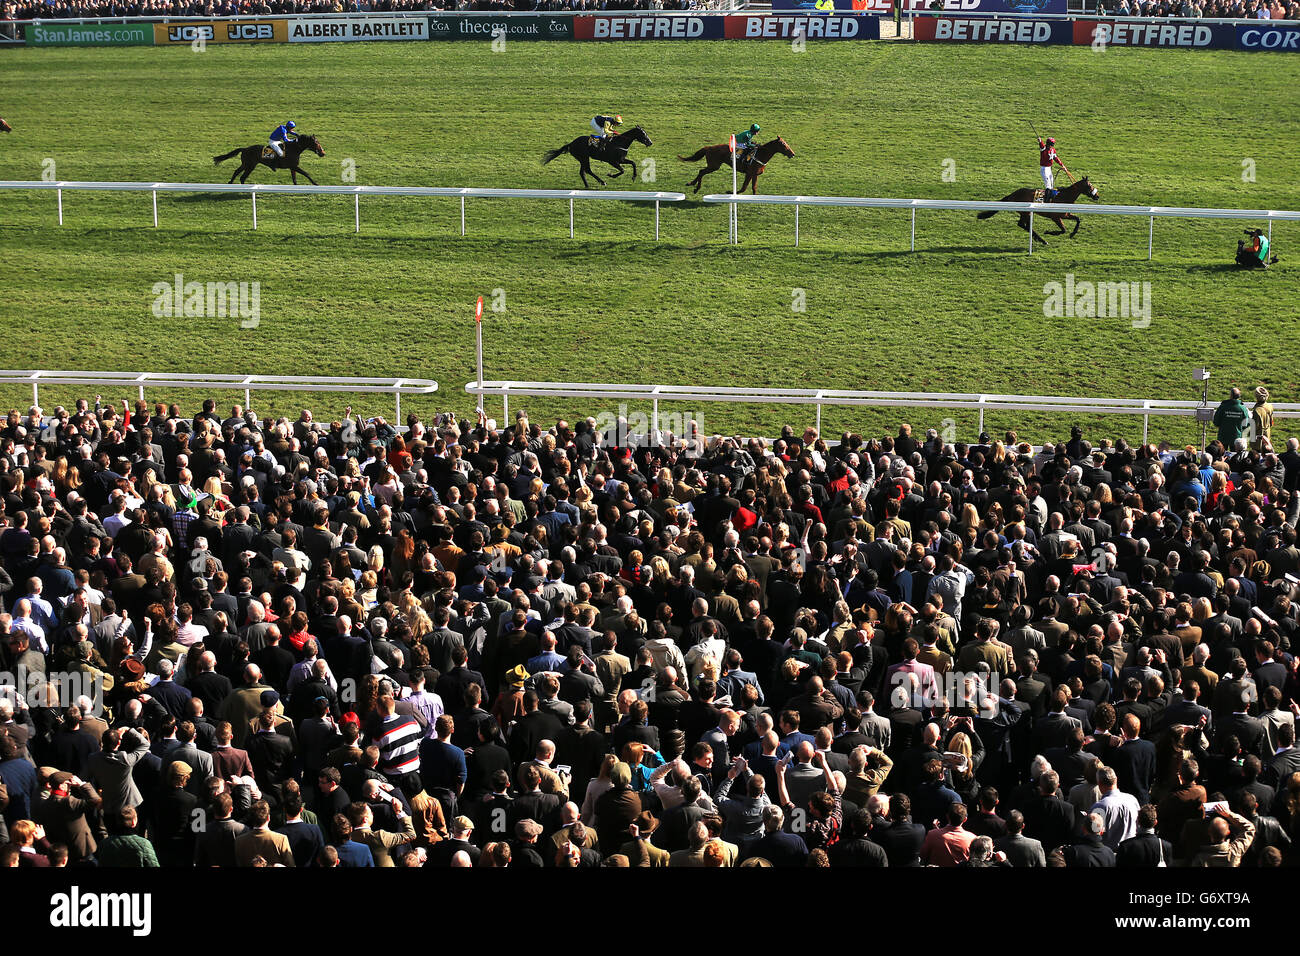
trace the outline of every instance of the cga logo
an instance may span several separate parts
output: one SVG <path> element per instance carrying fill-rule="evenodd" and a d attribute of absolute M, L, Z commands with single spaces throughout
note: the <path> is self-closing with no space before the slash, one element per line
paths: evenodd
<path fill-rule="evenodd" d="M 228 24 L 227 29 L 227 36 L 232 41 L 267 40 L 273 39 L 273 25 L 268 23 L 240 23 L 238 24 Z"/>
<path fill-rule="evenodd" d="M 210 41 L 214 39 L 214 31 L 211 24 L 202 25 L 186 25 L 169 27 L 167 33 L 168 41 L 173 42 L 181 42 L 188 43 L 196 41 Z"/>
<path fill-rule="evenodd" d="M 451 26 L 449 22 L 444 19 L 439 19 L 431 18 L 429 22 L 429 30 L 430 34 L 446 34 L 451 32 Z"/>

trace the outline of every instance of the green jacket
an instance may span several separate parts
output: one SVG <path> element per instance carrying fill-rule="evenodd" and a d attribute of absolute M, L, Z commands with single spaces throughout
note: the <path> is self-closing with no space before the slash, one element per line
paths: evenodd
<path fill-rule="evenodd" d="M 152 845 L 143 837 L 133 834 L 111 836 L 101 844 L 98 854 L 99 865 L 103 867 L 124 868 L 158 868 L 159 863 Z"/>
<path fill-rule="evenodd" d="M 1228 398 L 1224 400 L 1215 411 L 1212 421 L 1218 430 L 1217 438 L 1226 450 L 1231 451 L 1236 440 L 1241 437 L 1250 419 L 1250 413 L 1241 400 Z"/>

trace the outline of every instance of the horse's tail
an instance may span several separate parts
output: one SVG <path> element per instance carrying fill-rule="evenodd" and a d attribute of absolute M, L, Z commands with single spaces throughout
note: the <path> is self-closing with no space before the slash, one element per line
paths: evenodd
<path fill-rule="evenodd" d="M 571 144 L 567 144 L 559 148 L 548 151 L 544 156 L 542 163 L 543 165 L 548 164 L 562 154 L 569 151 Z"/>
<path fill-rule="evenodd" d="M 988 210 L 977 213 L 977 220 L 985 220 L 990 218 L 997 214 L 997 210 Z M 1013 201 L 1015 197 L 1014 193 L 1004 197 L 999 201 L 1004 202 Z"/>
<path fill-rule="evenodd" d="M 225 160 L 235 157 L 237 155 L 241 152 L 241 148 L 237 148 L 227 153 L 213 158 L 214 165 L 218 165 Z"/>
<path fill-rule="evenodd" d="M 687 157 L 681 155 L 677 155 L 677 159 L 684 162 L 695 162 L 705 157 L 708 147 L 703 147 L 691 156 Z"/>

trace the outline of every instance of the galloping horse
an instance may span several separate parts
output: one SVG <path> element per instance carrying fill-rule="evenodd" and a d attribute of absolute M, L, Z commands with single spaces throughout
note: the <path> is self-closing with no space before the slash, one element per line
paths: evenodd
<path fill-rule="evenodd" d="M 218 164 L 237 155 L 241 155 L 241 165 L 228 181 L 233 183 L 236 177 L 240 177 L 240 183 L 244 183 L 259 164 L 265 165 L 272 169 L 290 169 L 292 180 L 296 185 L 296 177 L 299 172 L 315 186 L 316 182 L 299 164 L 301 154 L 309 149 L 322 158 L 326 155 L 317 137 L 313 136 L 299 136 L 296 141 L 284 143 L 285 156 L 281 158 L 272 153 L 268 157 L 269 148 L 257 145 L 236 149 L 224 154 L 214 157 L 214 165 Z"/>
<path fill-rule="evenodd" d="M 616 171 L 610 175 L 615 178 L 623 174 L 625 165 L 636 173 L 636 164 L 627 158 L 628 149 L 633 142 L 639 142 L 647 146 L 652 146 L 652 142 L 642 127 L 638 125 L 599 142 L 594 148 L 590 143 L 591 137 L 587 135 L 578 137 L 565 146 L 549 151 L 543 156 L 543 165 L 548 164 L 566 151 L 580 163 L 580 175 L 585 188 L 589 185 L 586 178 L 589 173 L 602 185 L 607 185 L 591 168 L 590 161 L 594 159 L 611 165 Z"/>
<path fill-rule="evenodd" d="M 794 158 L 794 151 L 783 138 L 778 137 L 757 147 L 752 159 L 741 167 L 744 173 L 744 180 L 738 189 L 742 194 L 750 185 L 756 195 L 756 178 L 762 174 L 767 163 L 778 153 L 790 158 Z M 702 148 L 694 154 L 688 157 L 678 155 L 678 159 L 684 162 L 696 162 L 703 158 L 707 164 L 688 185 L 693 185 L 695 194 L 700 191 L 703 176 L 731 163 L 731 149 L 726 143 Z"/>
<path fill-rule="evenodd" d="M 1081 196 L 1086 196 L 1094 201 L 1099 199 L 1098 189 L 1084 176 L 1074 183 L 1059 190 L 1053 202 L 1063 204 L 1072 204 Z M 1000 200 L 1004 202 L 1043 202 L 1044 189 L 1028 187 L 1016 191 Z M 1037 214 L 1055 222 L 1060 230 L 1055 235 L 1065 234 L 1064 219 L 1071 219 L 1075 221 L 1074 230 L 1069 234 L 1072 239 L 1080 228 L 1081 220 L 1076 215 L 1069 213 L 1044 213 Z M 1030 232 L 1029 212 L 1020 212 L 1019 217 L 1019 227 Z M 996 210 L 979 212 L 976 219 L 983 220 L 990 218 L 996 214 Z M 1034 231 L 1033 238 L 1046 245 L 1044 238 Z"/>

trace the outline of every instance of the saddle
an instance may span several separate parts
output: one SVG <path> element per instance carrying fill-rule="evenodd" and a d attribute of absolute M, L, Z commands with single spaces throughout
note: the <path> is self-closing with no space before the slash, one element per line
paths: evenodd
<path fill-rule="evenodd" d="M 1034 190 L 1031 202 L 1045 202 L 1046 188 L 1040 188 Z"/>
<path fill-rule="evenodd" d="M 262 146 L 261 159 L 268 159 L 279 158 L 273 149 L 269 146 Z"/>

